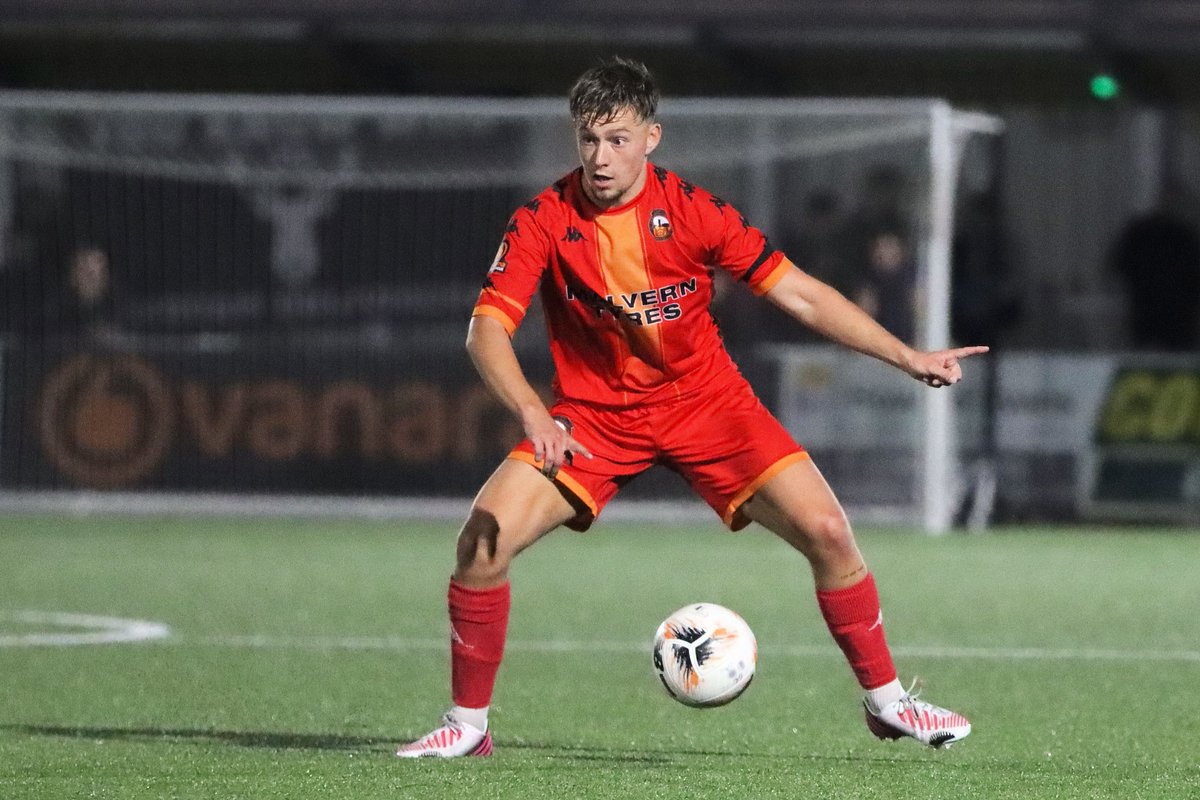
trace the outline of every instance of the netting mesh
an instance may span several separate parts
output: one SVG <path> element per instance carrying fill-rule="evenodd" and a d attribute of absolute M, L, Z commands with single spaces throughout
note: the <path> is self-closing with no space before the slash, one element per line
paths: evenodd
<path fill-rule="evenodd" d="M 412 494 L 454 494 L 469 491 L 517 435 L 500 410 L 479 395 L 460 347 L 471 305 L 511 210 L 575 165 L 570 124 L 561 101 L 343 101 L 42 95 L 6 97 L 0 104 L 0 283 L 5 362 L 0 484 L 9 489 L 99 488 Z M 664 106 L 664 142 L 653 159 L 731 201 L 796 261 L 865 304 L 907 339 L 918 335 L 931 220 L 930 116 L 927 104 L 688 101 Z M 723 292 L 716 311 L 731 346 L 751 362 L 762 343 L 804 341 L 804 333 L 748 294 Z M 545 383 L 549 371 L 541 332 L 523 330 L 517 340 L 535 380 Z M 893 235 L 894 275 L 873 275 L 870 262 L 881 235 Z M 749 365 L 768 397 L 778 392 L 769 370 Z M 449 464 L 452 477 L 435 481 L 429 468 Z M 679 486 L 651 479 L 648 492 L 675 491 Z M 155 415 L 170 417 L 167 433 L 155 434 Z M 466 426 L 478 439 L 468 447 L 458 434 Z"/>

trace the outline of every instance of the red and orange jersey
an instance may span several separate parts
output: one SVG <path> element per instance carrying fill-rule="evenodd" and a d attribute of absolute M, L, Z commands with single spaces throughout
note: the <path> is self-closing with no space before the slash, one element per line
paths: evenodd
<path fill-rule="evenodd" d="M 723 346 L 710 306 L 713 296 L 713 268 L 723 268 L 758 294 L 767 292 L 783 275 L 791 263 L 728 203 L 663 168 L 648 163 L 646 186 L 637 198 L 617 208 L 600 210 L 589 201 L 580 186 L 580 168 L 569 174 L 522 207 L 512 216 L 473 313 L 497 318 L 511 334 L 519 327 L 539 282 L 556 372 L 554 390 L 560 398 L 620 407 L 680 397 L 701 387 L 718 388 L 738 373 Z"/>

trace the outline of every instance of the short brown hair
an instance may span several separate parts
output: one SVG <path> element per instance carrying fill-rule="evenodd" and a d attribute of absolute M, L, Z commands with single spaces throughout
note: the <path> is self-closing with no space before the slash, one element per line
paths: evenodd
<path fill-rule="evenodd" d="M 653 76 L 645 65 L 639 62 L 619 57 L 612 57 L 583 73 L 572 87 L 569 95 L 570 113 L 576 124 L 590 125 L 610 120 L 624 108 L 630 108 L 636 113 L 640 121 L 653 121 L 657 111 L 660 93 Z"/>

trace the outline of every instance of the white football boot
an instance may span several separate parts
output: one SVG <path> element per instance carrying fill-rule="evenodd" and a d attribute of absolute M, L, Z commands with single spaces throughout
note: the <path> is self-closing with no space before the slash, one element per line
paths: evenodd
<path fill-rule="evenodd" d="M 971 731 L 971 723 L 960 714 L 918 699 L 919 692 L 913 692 L 911 687 L 900 699 L 885 706 L 875 714 L 865 702 L 866 725 L 877 738 L 893 740 L 908 736 L 934 748 L 945 748 L 969 735 Z"/>
<path fill-rule="evenodd" d="M 402 746 L 395 755 L 403 758 L 432 757 L 487 756 L 492 754 L 493 746 L 491 732 L 487 730 L 481 730 L 454 717 L 452 713 L 447 713 L 443 716 L 442 725 L 412 743 Z"/>

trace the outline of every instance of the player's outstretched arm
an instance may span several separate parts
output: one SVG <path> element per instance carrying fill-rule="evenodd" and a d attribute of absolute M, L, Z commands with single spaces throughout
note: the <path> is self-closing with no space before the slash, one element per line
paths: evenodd
<path fill-rule="evenodd" d="M 508 333 L 500 322 L 488 316 L 474 316 L 470 323 L 466 346 L 474 364 L 485 383 L 502 404 L 520 419 L 525 433 L 533 445 L 535 458 L 544 461 L 543 473 L 554 475 L 565 461 L 567 453 L 577 453 L 591 459 L 591 453 L 554 421 L 545 405 L 525 377 L 517 358 Z"/>
<path fill-rule="evenodd" d="M 765 295 L 770 301 L 802 323 L 833 341 L 886 362 L 933 387 L 949 386 L 962 378 L 960 359 L 988 352 L 988 346 L 971 346 L 931 352 L 918 351 L 896 338 L 860 308 L 830 286 L 796 268 L 792 268 Z"/>

